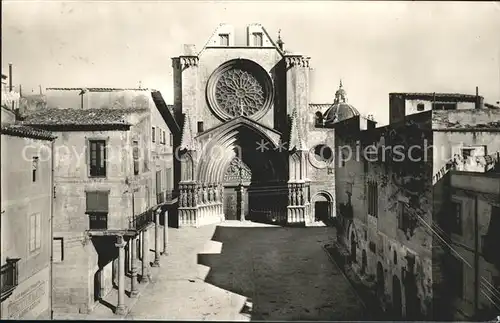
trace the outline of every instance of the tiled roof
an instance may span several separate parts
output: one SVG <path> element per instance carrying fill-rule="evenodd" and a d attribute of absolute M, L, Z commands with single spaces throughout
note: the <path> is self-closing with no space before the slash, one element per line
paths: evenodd
<path fill-rule="evenodd" d="M 1 133 L 3 134 L 20 137 L 24 137 L 37 139 L 41 139 L 52 140 L 56 138 L 51 132 L 45 130 L 33 128 L 28 126 L 17 124 L 1 124 Z"/>
<path fill-rule="evenodd" d="M 47 126 L 66 125 L 130 125 L 127 117 L 132 113 L 149 111 L 146 109 L 75 109 L 57 109 L 52 108 L 35 111 L 24 119 L 23 123 L 29 125 L 43 125 Z"/>
<path fill-rule="evenodd" d="M 75 88 L 58 88 L 54 87 L 52 88 L 46 88 L 47 91 L 81 91 L 86 90 L 90 92 L 103 92 L 122 91 L 150 91 L 149 89 L 145 88 L 87 88 L 83 87 Z"/>

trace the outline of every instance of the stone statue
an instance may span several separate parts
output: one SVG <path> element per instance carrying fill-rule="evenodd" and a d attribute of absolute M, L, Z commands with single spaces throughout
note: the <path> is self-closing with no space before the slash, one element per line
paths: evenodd
<path fill-rule="evenodd" d="M 219 202 L 220 194 L 219 184 L 214 184 L 214 200 L 215 202 Z"/>
<path fill-rule="evenodd" d="M 185 207 L 187 203 L 186 198 L 186 194 L 184 193 L 186 193 L 183 186 L 182 186 L 180 190 L 181 200 L 181 207 Z"/>
<path fill-rule="evenodd" d="M 304 204 L 304 200 L 303 187 L 300 187 L 299 190 L 299 201 L 300 205 L 303 205 Z"/>
<path fill-rule="evenodd" d="M 203 184 L 203 203 L 207 203 L 208 201 L 208 196 L 207 185 L 205 184 Z"/>
<path fill-rule="evenodd" d="M 187 203 L 189 204 L 185 206 L 191 206 L 190 203 L 191 205 L 192 199 L 192 195 L 191 190 L 188 186 L 187 193 Z"/>
<path fill-rule="evenodd" d="M 198 185 L 197 188 L 198 202 L 201 203 L 203 202 L 202 190 L 201 185 Z"/>
<path fill-rule="evenodd" d="M 209 203 L 210 203 L 214 201 L 214 194 L 213 194 L 214 192 L 212 184 L 208 184 L 208 199 Z"/>
<path fill-rule="evenodd" d="M 291 187 L 292 192 L 291 196 L 292 198 L 291 205 L 296 205 L 296 189 L 294 184 L 292 184 L 292 189 Z"/>
<path fill-rule="evenodd" d="M 224 189 L 224 188 L 222 184 L 219 184 L 220 196 L 220 202 L 222 203 L 224 199 L 224 193 L 223 195 Z"/>
<path fill-rule="evenodd" d="M 194 189 L 193 200 L 193 206 L 197 206 L 198 205 L 200 190 L 198 186 L 197 185 Z"/>

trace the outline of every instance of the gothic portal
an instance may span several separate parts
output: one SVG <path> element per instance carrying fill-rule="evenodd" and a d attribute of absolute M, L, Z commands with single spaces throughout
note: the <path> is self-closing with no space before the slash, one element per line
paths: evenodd
<path fill-rule="evenodd" d="M 196 226 L 228 220 L 271 222 L 285 224 L 295 223 L 312 225 L 335 215 L 334 158 L 334 130 L 315 127 L 316 114 L 329 108 L 331 104 L 318 105 L 309 103 L 309 57 L 285 52 L 280 36 L 275 43 L 263 27 L 257 24 L 250 25 L 240 31 L 223 24 L 217 28 L 203 49 L 198 54 L 192 45 L 185 45 L 183 55 L 173 58 L 174 82 L 174 118 L 182 129 L 180 137 L 173 140 L 176 147 L 175 175 L 179 193 L 178 217 L 180 226 Z"/>

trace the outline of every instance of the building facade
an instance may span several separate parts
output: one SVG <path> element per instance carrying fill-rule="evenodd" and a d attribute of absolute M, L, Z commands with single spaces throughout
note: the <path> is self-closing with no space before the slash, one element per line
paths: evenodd
<path fill-rule="evenodd" d="M 338 208 L 340 216 L 339 237 L 350 255 L 352 268 L 362 279 L 367 286 L 371 286 L 380 301 L 381 308 L 396 319 L 437 319 L 444 300 L 451 297 L 440 295 L 445 274 L 440 260 L 449 250 L 442 249 L 450 244 L 437 220 L 444 217 L 444 223 L 449 222 L 451 217 L 447 202 L 450 198 L 447 180 L 449 169 L 465 167 L 481 169 L 479 159 L 499 150 L 497 137 L 499 109 L 484 108 L 482 97 L 471 95 L 411 93 L 390 93 L 390 125 L 383 127 L 364 126 L 357 116 L 328 126 L 335 127 L 337 156 L 341 161 L 336 164 L 336 181 Z M 466 162 L 455 165 L 455 160 L 462 150 L 469 152 Z"/>
<path fill-rule="evenodd" d="M 15 93 L 6 87 L 2 87 L 1 125 L 1 216 L 0 255 L 1 259 L 0 312 L 2 319 L 51 319 L 51 263 L 53 199 L 52 156 L 52 145 L 55 138 L 50 132 L 15 124 L 17 117 L 16 113 L 19 102 L 19 93 Z"/>
<path fill-rule="evenodd" d="M 53 132 L 58 137 L 54 144 L 54 208 L 53 271 L 56 278 L 53 282 L 53 311 L 61 313 L 73 312 L 90 313 L 97 303 L 114 288 L 118 288 L 117 314 L 125 313 L 125 275 L 130 273 L 132 290 L 129 297 L 137 297 L 137 283 L 150 281 L 150 261 L 158 267 L 160 254 L 165 251 L 167 239 L 164 217 L 168 216 L 164 205 L 173 195 L 166 190 L 172 186 L 165 181 L 172 176 L 166 173 L 172 169 L 172 150 L 167 141 L 168 133 L 166 125 L 152 100 L 150 91 L 143 89 L 100 89 L 51 88 L 46 91 L 47 107 L 30 111 L 23 120 L 23 124 Z"/>
<path fill-rule="evenodd" d="M 174 86 L 174 103 L 171 123 L 177 125 L 178 131 L 174 131 L 174 145 L 176 149 L 175 184 L 179 193 L 178 216 L 180 226 L 196 226 L 228 220 L 248 220 L 291 224 L 316 225 L 327 219 L 335 216 L 335 195 L 333 157 L 334 133 L 332 129 L 315 128 L 315 115 L 320 105 L 312 104 L 309 97 L 310 75 L 309 57 L 285 52 L 281 38 L 275 42 L 260 24 L 251 24 L 244 30 L 235 30 L 231 25 L 221 24 L 214 32 L 202 50 L 197 53 L 193 45 L 186 45 L 181 56 L 173 58 Z"/>

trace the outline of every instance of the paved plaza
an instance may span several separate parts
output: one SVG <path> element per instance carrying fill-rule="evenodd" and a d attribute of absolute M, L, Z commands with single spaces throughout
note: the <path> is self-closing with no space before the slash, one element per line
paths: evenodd
<path fill-rule="evenodd" d="M 169 229 L 169 256 L 162 256 L 161 265 L 152 281 L 141 293 L 140 297 L 131 309 L 126 319 L 214 320 L 361 320 L 364 314 L 363 306 L 338 268 L 329 259 L 322 246 L 335 237 L 335 229 L 329 227 L 307 228 L 287 228 L 234 222 L 197 228 Z"/>

